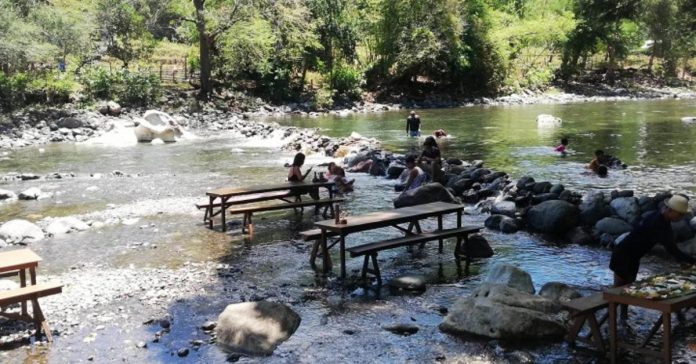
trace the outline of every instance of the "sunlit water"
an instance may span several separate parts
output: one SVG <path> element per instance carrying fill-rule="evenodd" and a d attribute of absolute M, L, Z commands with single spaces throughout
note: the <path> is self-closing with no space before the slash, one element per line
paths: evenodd
<path fill-rule="evenodd" d="M 136 341 L 153 334 L 150 329 L 137 324 L 125 331 L 109 327 L 94 347 L 82 350 L 81 336 L 58 338 L 48 357 L 56 362 L 83 360 L 90 354 L 103 361 L 120 361 L 122 356 L 138 361 L 168 361 L 178 345 L 185 344 L 202 320 L 214 319 L 227 303 L 248 299 L 248 286 L 292 304 L 304 319 L 297 333 L 264 362 L 330 361 L 431 362 L 442 356 L 448 361 L 508 361 L 484 340 L 461 340 L 441 333 L 436 329 L 442 317 L 438 311 L 477 286 L 481 275 L 494 263 L 504 262 L 518 265 L 531 273 L 537 289 L 549 281 L 563 281 L 588 293 L 612 282 L 608 266 L 609 252 L 601 248 L 560 245 L 526 233 L 507 235 L 484 231 L 497 253 L 493 258 L 475 263 L 472 276 L 459 275 L 450 253 L 438 255 L 432 246 L 415 257 L 400 249 L 379 253 L 385 281 L 401 274 L 425 275 L 430 285 L 423 296 L 400 296 L 382 292 L 380 298 L 331 283 L 318 300 L 304 298 L 308 289 L 322 289 L 307 262 L 309 245 L 292 241 L 300 230 L 311 228 L 313 217 L 278 211 L 256 219 L 254 237 L 243 237 L 235 227 L 229 234 L 207 230 L 201 225 L 202 211 L 196 211 L 192 204 L 205 201 L 205 191 L 216 187 L 249 185 L 283 181 L 292 155 L 279 151 L 277 141 L 245 140 L 226 133 L 160 146 L 145 144 L 121 148 L 65 144 L 57 144 L 9 152 L 0 162 L 0 174 L 19 172 L 45 175 L 54 172 L 74 172 L 77 178 L 2 183 L 0 187 L 18 192 L 33 186 L 54 194 L 50 199 L 0 204 L 0 222 L 19 217 L 38 222 L 47 217 L 77 216 L 85 220 L 112 221 L 103 228 L 47 239 L 29 246 L 44 258 L 40 273 L 59 276 L 83 264 L 104 264 L 108 267 L 179 267 L 186 262 L 216 261 L 244 268 L 244 276 L 212 281 L 208 292 L 174 304 L 166 310 L 178 320 L 171 334 L 145 352 L 93 350 L 97 347 L 107 348 L 127 339 Z M 577 190 L 628 188 L 644 194 L 661 190 L 694 191 L 694 162 L 696 125 L 682 124 L 680 117 L 696 114 L 696 100 L 674 100 L 610 103 L 419 110 L 425 134 L 443 127 L 452 137 L 440 141 L 444 155 L 468 160 L 483 159 L 489 168 L 506 171 L 514 177 L 526 175 L 563 184 Z M 352 131 L 381 140 L 386 150 L 403 153 L 417 150 L 422 140 L 405 138 L 405 111 L 312 119 L 291 117 L 279 120 L 280 124 L 319 128 L 329 136 L 346 136 Z M 343 208 L 351 215 L 392 208 L 393 181 L 355 174 L 357 188 Z M 603 149 L 628 163 L 628 170 L 612 170 L 606 180 L 582 173 L 594 150 Z M 570 361 L 579 354 L 562 344 L 527 347 L 542 362 Z M 379 326 L 404 321 L 414 322 L 422 328 L 417 335 L 402 337 L 383 331 Z M 226 356 L 212 345 L 205 345 L 182 361 L 219 361 Z M 645 259 L 642 274 L 677 268 L 671 261 L 653 256 Z M 542 112 L 563 118 L 563 126 L 551 129 L 538 129 L 534 118 Z M 348 245 L 394 236 L 394 232 L 387 230 L 350 236 Z M 551 151 L 563 135 L 570 137 L 569 154 L 563 159 Z M 362 260 L 349 258 L 349 274 L 357 276 Z M 328 161 L 322 156 L 309 156 L 307 166 Z M 466 216 L 466 223 L 482 223 L 486 216 Z M 132 249 L 145 241 L 157 249 Z M 115 177 L 110 174 L 117 169 L 130 177 Z M 240 288 L 239 292 L 223 291 L 222 287 Z M 22 361 L 23 353 L 15 351 L 17 361 Z M 642 317 L 641 330 L 650 328 Z M 348 335 L 342 332 L 348 328 L 358 333 Z M 592 354 L 581 354 L 588 360 L 594 360 Z"/>

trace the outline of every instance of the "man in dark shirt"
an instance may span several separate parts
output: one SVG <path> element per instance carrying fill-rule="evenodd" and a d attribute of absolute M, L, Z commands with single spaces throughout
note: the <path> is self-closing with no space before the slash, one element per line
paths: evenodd
<path fill-rule="evenodd" d="M 406 129 L 407 135 L 411 136 L 412 137 L 418 137 L 420 133 L 420 126 L 421 122 L 419 117 L 416 115 L 415 111 L 411 111 L 409 116 L 406 121 Z"/>

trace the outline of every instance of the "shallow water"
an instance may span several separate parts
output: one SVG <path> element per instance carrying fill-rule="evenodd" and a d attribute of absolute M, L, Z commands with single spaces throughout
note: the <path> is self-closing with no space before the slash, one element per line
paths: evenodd
<path fill-rule="evenodd" d="M 474 338 L 462 339 L 443 334 L 437 328 L 443 317 L 439 311 L 477 286 L 481 274 L 498 262 L 517 264 L 532 275 L 536 289 L 551 281 L 562 281 L 589 293 L 611 283 L 607 250 L 590 247 L 561 246 L 527 233 L 505 235 L 489 231 L 483 232 L 497 252 L 493 258 L 474 263 L 470 277 L 459 274 L 450 254 L 439 255 L 432 245 L 414 256 L 400 249 L 379 254 L 385 281 L 403 274 L 424 275 L 429 283 L 428 292 L 419 296 L 365 292 L 351 284 L 344 288 L 333 279 L 317 279 L 307 263 L 310 245 L 292 241 L 298 232 L 312 227 L 313 217 L 278 211 L 257 218 L 254 237 L 243 237 L 235 227 L 228 235 L 202 227 L 202 213 L 192 206 L 211 188 L 283 181 L 286 171 L 283 166 L 293 155 L 277 151 L 278 141 L 246 140 L 225 133 L 162 146 L 142 145 L 122 148 L 59 144 L 10 152 L 0 164 L 0 175 L 11 172 L 37 173 L 74 172 L 76 178 L 0 183 L 0 188 L 19 192 L 34 185 L 54 195 L 47 199 L 0 204 L 0 221 L 23 217 L 41 223 L 47 217 L 70 216 L 107 223 L 104 227 L 47 239 L 29 246 L 44 258 L 39 273 L 68 283 L 63 296 L 72 296 L 81 283 L 79 277 L 96 269 L 106 276 L 156 269 L 176 272 L 198 263 L 228 264 L 230 268 L 212 269 L 212 274 L 168 304 L 152 308 L 133 297 L 118 295 L 111 301 L 84 310 L 85 323 L 75 327 L 59 322 L 54 327 L 62 332 L 50 349 L 20 348 L 1 353 L 0 361 L 21 362 L 33 351 L 38 359 L 53 362 L 78 362 L 92 356 L 95 362 L 166 362 L 172 360 L 215 363 L 228 357 L 213 345 L 205 344 L 181 360 L 174 354 L 179 347 L 190 347 L 189 340 L 209 338 L 196 327 L 206 320 L 215 319 L 226 304 L 246 300 L 268 299 L 290 304 L 304 320 L 297 332 L 268 359 L 239 358 L 240 362 L 344 362 L 367 361 L 392 362 L 516 362 L 519 350 L 529 353 L 539 362 L 596 362 L 594 354 L 572 349 L 563 344 L 515 346 Z M 443 127 L 453 136 L 441 142 L 445 156 L 485 160 L 488 167 L 507 171 L 517 178 L 523 174 L 563 183 L 578 190 L 628 188 L 647 193 L 664 189 L 694 192 L 693 126 L 681 124 L 680 117 L 696 113 L 696 101 L 673 100 L 608 103 L 473 108 L 419 111 L 426 131 Z M 344 136 L 353 131 L 382 140 L 385 149 L 397 152 L 415 151 L 420 140 L 405 138 L 403 111 L 378 114 L 358 114 L 347 117 L 283 118 L 282 124 L 320 128 L 327 135 Z M 343 208 L 349 215 L 392 208 L 392 181 L 355 174 L 357 189 Z M 581 173 L 596 148 L 602 148 L 629 164 L 628 170 L 612 171 L 606 180 Z M 141 322 L 164 315 L 172 319 L 172 331 L 155 344 L 150 342 L 157 328 Z M 642 274 L 676 269 L 675 263 L 658 255 L 644 259 Z M 402 322 L 417 324 L 421 331 L 405 338 L 382 330 L 380 326 Z M 545 112 L 563 118 L 563 126 L 553 129 L 537 129 L 535 116 Z M 348 245 L 389 237 L 395 232 L 387 230 L 349 237 Z M 561 136 L 569 136 L 571 153 L 563 159 L 551 152 Z M 128 320 L 102 322 L 99 318 L 109 311 L 128 312 Z M 652 316 L 637 313 L 637 330 L 648 331 Z M 362 262 L 358 259 L 348 259 L 349 274 L 356 277 Z M 694 354 L 684 348 L 684 338 L 674 352 L 686 361 Z M 486 216 L 466 216 L 466 223 L 482 223 Z M 324 157 L 309 156 L 308 166 L 328 161 Z M 135 349 L 132 342 L 149 341 L 147 350 Z M 49 309 L 63 302 L 54 297 L 46 299 Z M 83 342 L 93 332 L 99 333 L 94 342 Z M 117 169 L 127 176 L 118 177 L 110 174 Z M 452 242 L 447 242 L 445 251 L 452 251 Z"/>

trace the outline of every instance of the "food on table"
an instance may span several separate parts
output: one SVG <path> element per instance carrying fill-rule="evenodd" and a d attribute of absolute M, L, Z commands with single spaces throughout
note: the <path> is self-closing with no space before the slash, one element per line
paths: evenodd
<path fill-rule="evenodd" d="M 654 276 L 635 282 L 623 289 L 622 293 L 630 296 L 656 300 L 673 298 L 696 292 L 696 271 L 692 270 L 685 270 L 685 271 Z"/>

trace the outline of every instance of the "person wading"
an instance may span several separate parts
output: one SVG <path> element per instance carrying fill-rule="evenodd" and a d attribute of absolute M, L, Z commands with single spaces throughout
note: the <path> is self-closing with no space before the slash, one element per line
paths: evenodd
<path fill-rule="evenodd" d="M 614 249 L 611 257 L 610 268 L 614 273 L 614 286 L 622 286 L 634 282 L 639 270 L 641 258 L 651 250 L 658 242 L 662 244 L 666 250 L 680 262 L 692 264 L 696 263 L 696 259 L 683 252 L 675 245 L 671 223 L 682 219 L 689 210 L 688 199 L 681 195 L 674 195 L 665 202 L 664 206 L 644 217 L 640 222 Z M 627 306 L 622 305 L 621 318 L 625 320 L 627 316 Z"/>
<path fill-rule="evenodd" d="M 420 119 L 418 115 L 416 115 L 415 111 L 411 111 L 409 116 L 407 117 L 406 124 L 406 131 L 408 136 L 413 137 L 418 137 L 420 134 L 420 129 L 421 123 Z"/>

